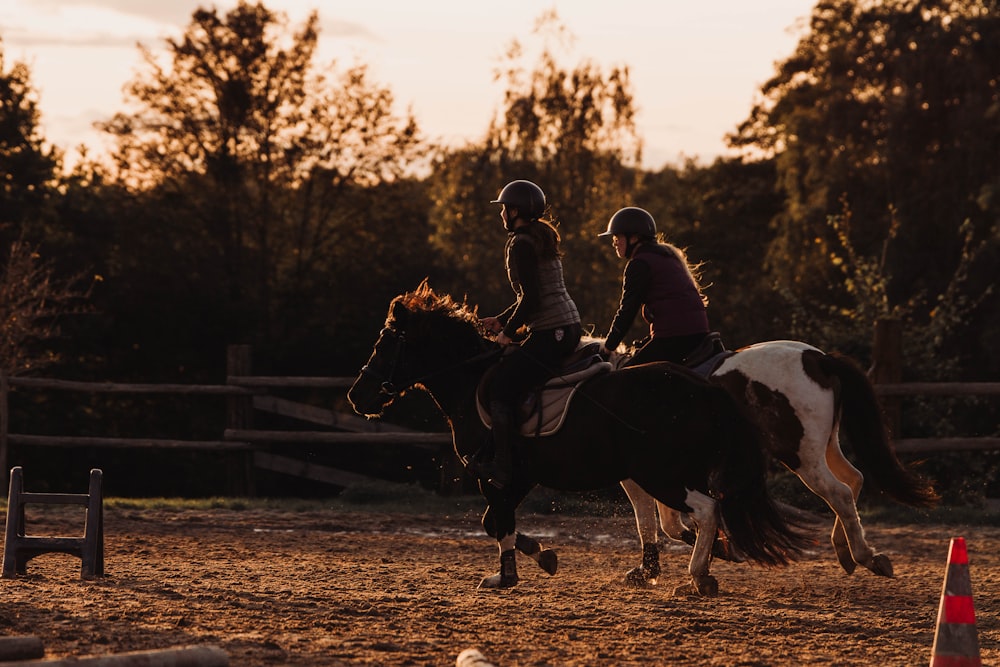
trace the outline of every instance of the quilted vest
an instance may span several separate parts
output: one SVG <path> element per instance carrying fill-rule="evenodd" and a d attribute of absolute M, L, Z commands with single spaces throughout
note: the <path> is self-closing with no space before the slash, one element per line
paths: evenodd
<path fill-rule="evenodd" d="M 557 257 L 549 260 L 539 259 L 540 304 L 536 311 L 529 314 L 526 323 L 530 330 L 544 330 L 581 322 L 577 307 L 568 293 L 564 283 L 561 260 Z M 522 291 L 516 268 L 509 258 L 510 249 L 515 239 L 519 242 L 531 242 L 538 249 L 534 239 L 526 234 L 519 234 L 510 236 L 506 246 L 508 278 L 515 293 L 520 296 Z"/>

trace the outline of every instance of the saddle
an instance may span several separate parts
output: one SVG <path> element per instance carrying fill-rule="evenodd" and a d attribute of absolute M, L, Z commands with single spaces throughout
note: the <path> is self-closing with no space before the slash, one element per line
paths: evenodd
<path fill-rule="evenodd" d="M 723 343 L 719 332 L 710 332 L 706 338 L 680 363 L 702 377 L 707 378 L 727 358 L 736 353 L 726 349 Z"/>
<path fill-rule="evenodd" d="M 595 376 L 612 371 L 612 365 L 600 356 L 601 342 L 583 342 L 564 362 L 558 372 L 543 385 L 531 391 L 519 407 L 520 433 L 526 437 L 538 437 L 552 435 L 561 428 L 572 397 L 583 382 Z M 477 409 L 481 420 L 488 429 L 492 426 L 487 403 L 485 390 L 493 373 L 492 369 L 484 375 L 477 389 Z"/>

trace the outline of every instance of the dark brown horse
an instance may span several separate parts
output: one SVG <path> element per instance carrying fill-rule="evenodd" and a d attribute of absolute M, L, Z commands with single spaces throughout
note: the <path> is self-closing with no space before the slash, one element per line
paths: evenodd
<path fill-rule="evenodd" d="M 513 481 L 501 491 L 480 482 L 488 506 L 481 522 L 486 532 L 497 540 L 500 552 L 500 572 L 481 580 L 481 588 L 513 587 L 518 581 L 514 550 L 521 550 L 553 574 L 557 563 L 553 553 L 516 531 L 515 509 L 535 485 L 571 491 L 603 488 L 629 478 L 662 505 L 690 515 L 699 528 L 688 569 L 697 592 L 715 595 L 718 584 L 709 572 L 712 544 L 720 527 L 731 546 L 744 560 L 767 566 L 783 566 L 810 542 L 778 510 L 766 492 L 764 448 L 759 434 L 727 392 L 672 364 L 654 364 L 594 376 L 579 387 L 558 433 L 520 440 Z M 476 409 L 476 389 L 484 374 L 497 358 L 499 347 L 479 327 L 475 311 L 445 295 L 438 295 L 424 283 L 416 290 L 394 298 L 372 355 L 347 395 L 356 411 L 372 419 L 380 416 L 387 405 L 412 387 L 427 391 L 450 422 L 457 454 L 467 461 L 489 436 Z"/>

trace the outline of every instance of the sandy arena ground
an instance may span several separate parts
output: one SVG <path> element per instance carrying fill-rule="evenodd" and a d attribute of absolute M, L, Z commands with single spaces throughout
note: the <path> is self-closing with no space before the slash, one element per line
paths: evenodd
<path fill-rule="evenodd" d="M 1000 663 L 1000 527 L 867 525 L 868 538 L 893 560 L 897 577 L 883 580 L 862 569 L 848 577 L 836 563 L 824 533 L 816 550 L 786 569 L 771 571 L 740 564 L 713 563 L 721 594 L 711 600 L 674 593 L 675 586 L 686 583 L 687 549 L 671 546 L 662 556 L 664 573 L 657 587 L 633 590 L 622 583 L 625 571 L 639 562 L 638 544 L 631 517 L 574 517 L 533 514 L 520 516 L 520 529 L 558 551 L 560 571 L 550 578 L 528 558 L 519 556 L 520 585 L 504 591 L 477 591 L 480 578 L 497 570 L 497 549 L 478 527 L 478 509 L 436 514 L 394 513 L 315 507 L 308 509 L 134 509 L 112 506 L 105 508 L 106 577 L 91 582 L 80 579 L 80 560 L 64 555 L 43 555 L 28 563 L 27 576 L 0 581 L 0 634 L 40 636 L 48 659 L 200 644 L 219 645 L 236 666 L 279 665 L 453 665 L 461 650 L 475 647 L 499 666 L 692 665 L 877 665 L 881 667 L 928 664 L 951 536 L 966 537 L 983 665 Z M 82 535 L 81 508 L 45 507 L 33 512 L 29 505 L 28 534 Z"/>

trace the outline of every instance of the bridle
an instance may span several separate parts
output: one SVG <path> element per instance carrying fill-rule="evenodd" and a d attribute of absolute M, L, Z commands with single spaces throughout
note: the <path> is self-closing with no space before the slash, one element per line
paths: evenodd
<path fill-rule="evenodd" d="M 405 334 L 387 326 L 380 331 L 379 341 L 389 336 L 394 339 L 396 344 L 392 353 L 388 374 L 384 375 L 374 370 L 367 364 L 360 369 L 360 375 L 370 377 L 380 383 L 380 393 L 391 399 L 398 397 L 401 393 L 428 379 L 459 368 L 491 359 L 502 354 L 502 349 L 488 349 L 467 359 L 463 360 L 444 368 L 438 369 L 408 381 L 404 384 L 394 378 L 401 360 L 404 346 L 406 341 Z"/>
<path fill-rule="evenodd" d="M 366 364 L 360 369 L 360 375 L 369 377 L 380 382 L 380 393 L 385 396 L 387 402 L 394 399 L 406 390 L 431 378 L 460 368 L 502 356 L 504 348 L 487 348 L 483 351 L 471 357 L 413 379 L 400 386 L 400 382 L 393 380 L 400 362 L 405 341 L 405 334 L 387 326 L 382 329 L 380 333 L 379 341 L 390 335 L 396 342 L 387 377 L 372 369 Z M 628 428 L 640 434 L 645 434 L 644 430 L 640 429 L 625 421 L 602 404 L 592 399 L 587 392 L 581 390 L 577 393 L 589 400 L 596 407 L 605 412 Z"/>
<path fill-rule="evenodd" d="M 405 342 L 405 335 L 389 327 L 385 327 L 380 331 L 379 342 L 390 335 L 396 342 L 389 368 L 388 376 L 384 376 L 372 369 L 366 363 L 360 370 L 360 375 L 369 377 L 380 382 L 380 392 L 390 398 L 394 398 L 404 391 L 418 382 L 412 382 L 401 389 L 397 389 L 394 378 L 402 353 Z"/>

